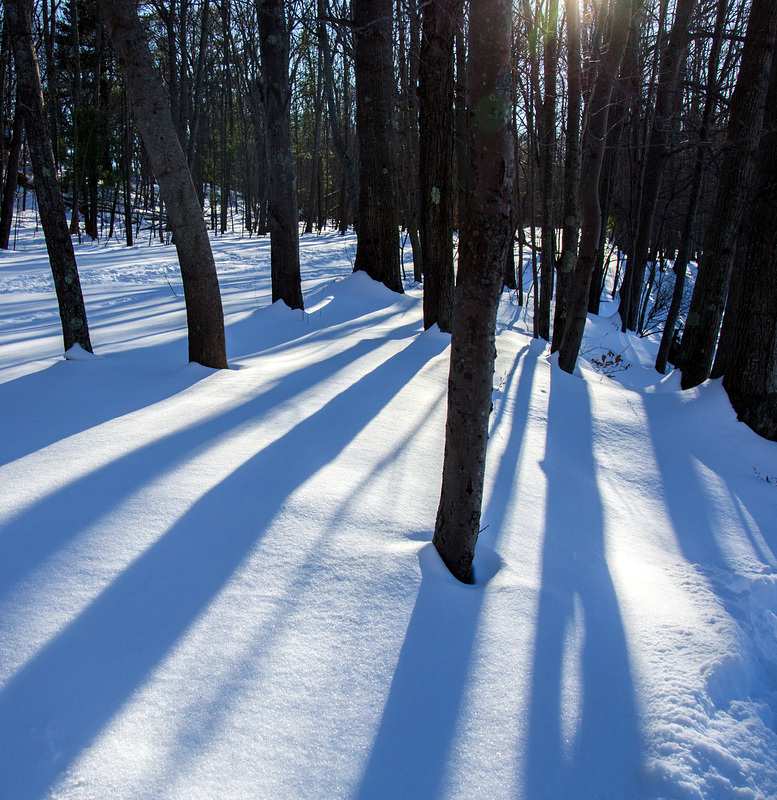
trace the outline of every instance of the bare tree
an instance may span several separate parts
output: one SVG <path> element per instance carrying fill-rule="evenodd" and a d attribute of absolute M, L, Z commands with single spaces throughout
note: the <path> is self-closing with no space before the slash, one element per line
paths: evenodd
<path fill-rule="evenodd" d="M 713 362 L 729 285 L 735 244 L 753 171 L 755 156 L 761 134 L 772 60 L 777 42 L 777 4 L 772 0 L 753 0 L 750 13 L 737 83 L 732 98 L 722 179 L 706 236 L 681 347 L 682 388 L 691 388 L 708 379 Z"/>
<path fill-rule="evenodd" d="M 608 44 L 601 57 L 596 78 L 589 101 L 587 125 L 583 141 L 581 161 L 580 202 L 581 223 L 580 240 L 571 290 L 567 321 L 559 353 L 559 366 L 568 373 L 573 373 L 584 332 L 590 287 L 601 234 L 601 208 L 599 198 L 599 182 L 606 141 L 611 97 L 628 39 L 632 12 L 632 0 L 615 0 L 612 12 L 611 32 Z"/>
<path fill-rule="evenodd" d="M 544 16 L 538 14 L 542 43 L 543 73 L 543 95 L 537 97 L 538 151 L 540 158 L 541 229 L 541 263 L 539 301 L 535 312 L 538 316 L 537 331 L 540 338 L 550 341 L 550 313 L 556 255 L 555 238 L 554 189 L 554 179 L 556 155 L 556 112 L 558 56 L 558 0 L 548 0 Z"/>
<path fill-rule="evenodd" d="M 441 331 L 451 331 L 454 297 L 453 228 L 455 182 L 454 176 L 454 42 L 461 15 L 462 0 L 431 0 L 424 6 L 419 84 L 420 105 L 419 122 L 420 135 L 421 249 L 424 255 L 424 327 L 428 328 L 436 323 Z"/>
<path fill-rule="evenodd" d="M 8 158 L 3 186 L 2 203 L 0 209 L 0 248 L 8 250 L 13 217 L 13 211 L 17 188 L 23 141 L 24 125 L 24 116 L 22 107 L 17 94 L 17 101 L 12 128 L 12 134 L 8 149 Z"/>
<path fill-rule="evenodd" d="M 465 583 L 470 580 L 471 565 L 479 532 L 495 357 L 495 319 L 502 286 L 504 254 L 510 240 L 511 197 L 515 170 L 512 133 L 511 24 L 512 9 L 510 0 L 471 0 L 468 72 L 468 101 L 470 132 L 470 188 L 460 242 L 459 264 L 452 332 L 445 449 L 441 496 L 432 543 L 455 578 Z"/>
<path fill-rule="evenodd" d="M 290 308 L 303 309 L 300 272 L 298 216 L 294 155 L 292 151 L 290 114 L 291 94 L 289 83 L 289 30 L 284 9 L 284 0 L 257 0 L 262 65 L 267 149 L 270 172 L 270 188 L 268 213 L 271 241 L 271 265 L 272 301 L 283 300 Z"/>
<path fill-rule="evenodd" d="M 215 368 L 227 368 L 223 312 L 215 264 L 201 208 L 173 120 L 160 76 L 155 67 L 136 8 L 134 0 L 100 0 L 100 5 L 123 75 L 128 97 L 162 194 L 180 263 L 186 304 L 190 360 Z"/>
<path fill-rule="evenodd" d="M 395 92 L 392 42 L 393 0 L 360 0 L 353 4 L 354 66 L 356 77 L 356 122 L 359 150 L 359 213 L 354 271 L 362 270 L 394 291 L 403 292 L 400 269 L 397 194 L 397 149 L 394 122 Z"/>
<path fill-rule="evenodd" d="M 33 41 L 31 4 L 29 0 L 5 0 L 4 5 L 9 31 L 13 42 L 17 76 L 17 97 L 25 118 L 25 125 L 33 166 L 36 196 L 55 286 L 63 332 L 64 345 L 66 352 L 76 343 L 88 352 L 92 351 L 85 309 L 73 247 L 67 224 L 65 207 L 59 189 L 44 108 L 38 63 Z"/>
<path fill-rule="evenodd" d="M 567 94 L 566 145 L 564 157 L 564 203 L 562 237 L 562 246 L 557 268 L 556 299 L 551 349 L 554 353 L 560 346 L 567 318 L 567 309 L 578 243 L 579 223 L 578 187 L 580 168 L 580 118 L 582 97 L 581 92 L 581 37 L 579 0 L 565 0 L 567 41 Z"/>
<path fill-rule="evenodd" d="M 678 84 L 691 36 L 690 26 L 697 0 L 678 0 L 672 27 L 666 46 L 661 56 L 661 61 L 655 108 L 649 116 L 650 125 L 640 203 L 638 230 L 629 255 L 621 289 L 620 310 L 623 329 L 636 330 L 639 306 L 662 174 L 668 158 L 672 141 L 673 119 L 680 105 L 681 93 Z"/>
<path fill-rule="evenodd" d="M 723 382 L 738 417 L 765 438 L 777 441 L 777 227 L 774 223 L 777 218 L 777 99 L 777 59 L 773 59 L 771 83 L 766 106 L 766 119 L 757 157 L 756 174 L 746 225 L 747 231 L 743 268 L 733 275 L 738 288 L 740 313 L 736 315 L 732 347 Z"/>
<path fill-rule="evenodd" d="M 694 249 L 694 229 L 699 205 L 702 193 L 702 185 L 707 167 L 709 146 L 707 142 L 711 121 L 719 100 L 716 89 L 721 50 L 729 0 L 717 0 L 716 16 L 711 47 L 707 64 L 706 95 L 698 135 L 699 141 L 695 158 L 691 187 L 679 246 L 673 266 L 675 277 L 672 295 L 656 360 L 655 367 L 660 374 L 665 374 L 669 355 L 675 336 L 675 328 L 683 302 L 686 279 L 687 267 Z"/>

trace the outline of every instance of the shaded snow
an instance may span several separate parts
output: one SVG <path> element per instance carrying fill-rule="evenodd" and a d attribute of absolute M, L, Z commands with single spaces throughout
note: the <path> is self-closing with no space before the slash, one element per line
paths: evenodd
<path fill-rule="evenodd" d="M 652 369 L 656 343 L 621 334 L 611 307 L 590 321 L 578 376 L 562 374 L 544 344 L 530 338 L 531 314 L 506 293 L 501 306 L 486 498 L 473 587 L 452 580 L 429 543 L 440 494 L 449 337 L 422 327 L 420 288 L 412 283 L 402 297 L 351 271 L 354 238 L 327 234 L 301 240 L 306 313 L 269 305 L 269 240 L 227 236 L 214 241 L 227 318 L 229 372 L 186 364 L 185 316 L 172 247 L 77 246 L 95 353 L 64 357 L 43 242 L 26 231 L 17 251 L 0 254 L 0 797 L 8 800 L 127 798 L 524 798 L 530 800 L 777 797 L 777 485 L 777 448 L 737 422 L 719 381 L 682 393 L 674 374 L 661 379 Z M 625 368 L 604 377 L 590 361 L 608 352 L 622 353 Z"/>

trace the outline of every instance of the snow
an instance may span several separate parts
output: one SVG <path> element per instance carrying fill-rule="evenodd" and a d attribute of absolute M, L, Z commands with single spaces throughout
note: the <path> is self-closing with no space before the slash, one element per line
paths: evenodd
<path fill-rule="evenodd" d="M 225 306 L 230 370 L 217 372 L 186 361 L 185 313 L 174 251 L 169 245 L 81 244 L 76 249 L 96 356 L 74 349 L 63 356 L 55 298 L 42 238 L 27 220 L 14 251 L 0 253 L 0 796 L 3 800 L 339 798 L 710 799 L 777 798 L 777 447 L 738 423 L 718 380 L 682 393 L 676 376 L 659 377 L 651 367 L 658 343 L 621 334 L 612 304 L 590 319 L 577 375 L 562 373 L 544 343 L 530 339 L 532 313 L 505 292 L 498 320 L 498 352 L 485 502 L 472 586 L 457 584 L 429 544 L 440 491 L 449 338 L 435 328 L 423 332 L 420 287 L 408 281 L 402 297 L 351 271 L 355 239 L 331 233 L 301 239 L 306 313 L 269 304 L 269 240 L 228 235 L 213 240 Z M 609 353 L 623 358 L 607 375 L 593 363 Z"/>

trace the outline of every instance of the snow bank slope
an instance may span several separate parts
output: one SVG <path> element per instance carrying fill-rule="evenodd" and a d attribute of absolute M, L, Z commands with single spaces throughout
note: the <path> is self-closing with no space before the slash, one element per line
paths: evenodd
<path fill-rule="evenodd" d="M 187 365 L 181 301 L 155 271 L 167 248 L 151 248 L 149 281 L 138 266 L 125 283 L 114 257 L 142 266 L 147 250 L 89 250 L 84 280 L 98 358 L 65 362 L 59 356 L 55 309 L 44 287 L 45 260 L 38 244 L 0 260 L 12 288 L 0 296 L 0 798 L 115 798 L 570 798 L 768 798 L 777 796 L 777 526 L 776 448 L 737 423 L 719 383 L 680 393 L 671 378 L 646 388 L 645 342 L 628 350 L 629 370 L 611 380 L 584 364 L 580 376 L 567 376 L 526 332 L 530 325 L 506 294 L 501 314 L 487 493 L 474 587 L 458 585 L 446 572 L 429 544 L 440 489 L 448 339 L 434 329 L 423 333 L 418 289 L 397 296 L 350 271 L 342 239 L 307 240 L 306 315 L 267 304 L 266 242 L 221 239 L 217 251 L 228 316 L 229 372 Z"/>

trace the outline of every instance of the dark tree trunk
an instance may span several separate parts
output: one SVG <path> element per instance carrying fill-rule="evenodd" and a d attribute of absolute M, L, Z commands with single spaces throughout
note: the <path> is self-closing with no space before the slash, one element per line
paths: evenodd
<path fill-rule="evenodd" d="M 413 258 L 413 277 L 418 283 L 423 280 L 424 267 L 419 228 L 419 104 L 418 86 L 421 43 L 420 18 L 415 0 L 408 0 L 409 29 L 409 45 L 404 47 L 405 35 L 404 15 L 401 9 L 401 0 L 397 0 L 399 77 L 401 114 L 400 151 L 404 157 L 399 170 L 399 198 L 403 217 L 402 221 L 411 242 Z"/>
<path fill-rule="evenodd" d="M 294 156 L 292 151 L 290 111 L 291 93 L 289 82 L 289 33 L 284 10 L 284 0 L 258 0 L 257 4 L 262 62 L 267 150 L 270 169 L 270 186 L 268 216 L 271 240 L 272 301 L 282 299 L 290 308 L 303 309 L 300 272 L 298 215 Z"/>
<path fill-rule="evenodd" d="M 455 67 L 456 71 L 455 82 L 455 163 L 456 185 L 456 229 L 460 231 L 462 227 L 468 187 L 469 172 L 468 157 L 469 151 L 468 140 L 466 86 L 466 39 L 462 25 L 459 25 L 456 32 L 455 43 Z"/>
<path fill-rule="evenodd" d="M 610 126 L 605 146 L 599 184 L 600 222 L 600 231 L 593 273 L 588 298 L 588 313 L 598 315 L 600 311 L 601 298 L 606 278 L 605 260 L 607 253 L 606 232 L 616 181 L 619 176 L 623 140 L 626 126 L 621 120 Z M 623 112 L 622 106 L 613 104 L 617 112 Z M 617 286 L 617 275 L 613 285 Z"/>
<path fill-rule="evenodd" d="M 22 149 L 24 129 L 24 116 L 17 94 L 17 102 L 12 130 L 12 137 L 8 149 L 8 156 L 2 199 L 2 205 L 0 209 L 0 248 L 8 250 L 10 237 Z"/>
<path fill-rule="evenodd" d="M 468 103 L 471 135 L 470 191 L 461 238 L 451 348 L 446 435 L 442 488 L 433 542 L 444 563 L 460 582 L 470 581 L 471 565 L 479 531 L 495 356 L 495 320 L 501 290 L 504 253 L 508 240 L 514 168 L 514 154 L 510 123 L 512 110 L 510 62 L 511 46 L 511 0 L 471 0 Z"/>
<path fill-rule="evenodd" d="M 613 9 L 612 31 L 608 45 L 602 58 L 589 102 L 588 122 L 583 142 L 581 161 L 580 202 L 581 223 L 580 240 L 573 278 L 566 326 L 559 353 L 559 366 L 570 374 L 574 370 L 585 327 L 590 287 L 601 233 L 601 209 L 599 199 L 599 182 L 607 132 L 610 102 L 614 85 L 628 40 L 632 8 L 632 0 L 616 0 Z"/>
<path fill-rule="evenodd" d="M 678 84 L 690 40 L 690 24 L 696 5 L 696 0 L 678 0 L 674 20 L 665 51 L 662 55 L 656 99 L 655 110 L 650 116 L 650 126 L 642 191 L 640 199 L 639 226 L 626 266 L 620 301 L 620 313 L 624 329 L 633 330 L 637 329 L 637 316 L 662 174 L 670 149 L 672 138 L 672 122 L 682 99 Z"/>
<path fill-rule="evenodd" d="M 420 158 L 419 107 L 419 79 L 421 52 L 421 17 L 418 0 L 410 0 L 410 13 L 409 84 L 408 88 L 410 117 L 409 134 L 409 153 L 411 158 L 410 195 L 409 233 L 413 251 L 414 280 L 422 282 L 425 269 L 424 259 L 419 230 L 420 190 L 419 162 Z"/>
<path fill-rule="evenodd" d="M 74 344 L 79 344 L 85 351 L 92 352 L 84 304 L 74 252 L 67 224 L 65 207 L 60 194 L 45 114 L 37 58 L 35 53 L 32 30 L 31 9 L 28 0 L 5 0 L 4 5 L 8 26 L 13 42 L 17 75 L 18 99 L 23 111 L 34 175 L 36 195 L 58 301 L 65 351 L 69 350 Z"/>
<path fill-rule="evenodd" d="M 708 65 L 706 88 L 706 96 L 699 133 L 699 145 L 697 151 L 687 211 L 679 246 L 673 268 L 675 279 L 672 296 L 654 368 L 661 374 L 665 374 L 670 351 L 675 339 L 675 326 L 681 310 L 685 287 L 687 266 L 695 247 L 693 236 L 698 206 L 700 201 L 707 160 L 707 141 L 709 129 L 713 114 L 717 106 L 717 94 L 714 90 L 716 85 L 722 43 L 729 0 L 718 0 L 715 23 Z"/>
<path fill-rule="evenodd" d="M 363 271 L 395 292 L 403 292 L 400 269 L 397 194 L 397 154 L 394 124 L 395 98 L 392 40 L 393 0 L 360 0 L 354 4 L 354 66 L 356 77 L 356 122 L 359 151 L 359 216 L 354 271 Z"/>
<path fill-rule="evenodd" d="M 539 302 L 537 309 L 537 332 L 539 337 L 550 342 L 550 314 L 556 256 L 554 214 L 554 180 L 556 149 L 556 75 L 558 67 L 558 0 L 549 0 L 543 26 L 543 83 L 544 91 L 537 117 L 538 125 L 538 150 L 540 157 L 541 227 L 541 264 Z"/>
<path fill-rule="evenodd" d="M 207 36 L 209 27 L 208 23 L 210 11 L 210 0 L 204 0 L 201 13 L 199 44 L 193 94 L 193 116 L 191 121 L 187 151 L 187 163 L 191 171 L 194 172 L 195 157 L 199 136 L 199 126 L 203 101 L 204 61 L 206 52 Z M 199 202 L 202 204 L 202 197 Z"/>
<path fill-rule="evenodd" d="M 319 193 L 320 175 L 320 159 L 323 106 L 322 61 L 322 55 L 319 49 L 318 54 L 318 73 L 316 77 L 315 121 L 313 151 L 311 167 L 311 176 L 305 218 L 304 234 L 313 233 L 313 226 L 316 215 L 316 199 Z"/>
<path fill-rule="evenodd" d="M 59 78 L 55 70 L 50 69 L 46 81 L 46 92 L 44 96 L 44 103 L 48 114 L 49 132 L 54 160 L 59 169 L 59 110 L 57 101 Z M 42 8 L 43 16 L 43 24 L 44 46 L 47 64 L 54 64 L 57 4 L 53 2 L 49 5 L 48 0 L 43 0 Z"/>
<path fill-rule="evenodd" d="M 425 5 L 423 19 L 419 92 L 420 105 L 419 124 L 420 135 L 421 249 L 424 255 L 424 289 L 423 298 L 424 326 L 426 330 L 436 323 L 441 331 L 451 332 L 454 298 L 453 232 L 454 197 L 456 189 L 454 178 L 454 43 L 462 6 L 461 0 L 432 0 Z"/>
<path fill-rule="evenodd" d="M 578 188 L 580 168 L 580 134 L 581 88 L 581 40 L 579 0 L 566 0 L 567 58 L 568 87 L 566 130 L 566 147 L 564 161 L 564 200 L 562 246 L 557 272 L 556 299 L 551 350 L 555 352 L 560 348 L 567 317 L 567 309 L 578 242 L 579 228 Z"/>
<path fill-rule="evenodd" d="M 737 83 L 732 98 L 722 179 L 706 236 L 681 347 L 682 375 L 681 386 L 686 390 L 708 379 L 713 362 L 728 290 L 736 238 L 753 171 L 754 158 L 761 133 L 772 60 L 777 40 L 777 4 L 772 0 L 753 0 L 750 13 Z"/>
<path fill-rule="evenodd" d="M 331 51 L 325 19 L 329 14 L 328 0 L 317 0 L 317 7 L 319 20 L 317 30 L 318 45 L 323 57 L 323 73 L 324 89 L 332 138 L 332 144 L 344 170 L 344 179 L 353 209 L 354 227 L 358 229 L 358 204 L 359 190 L 355 167 L 348 153 L 347 143 L 340 129 L 334 86 L 334 77 Z M 346 215 L 341 202 L 341 227 L 346 221 Z"/>
<path fill-rule="evenodd" d="M 132 161 L 132 151 L 133 139 L 131 117 L 126 95 L 126 91 L 122 91 L 121 105 L 122 111 L 122 151 L 121 155 L 122 173 L 122 184 L 125 232 L 125 239 L 128 247 L 133 247 L 133 231 L 131 185 Z"/>
<path fill-rule="evenodd" d="M 726 373 L 734 345 L 740 308 L 742 283 L 750 256 L 750 238 L 754 232 L 750 227 L 751 214 L 741 225 L 737 239 L 731 277 L 727 299 L 714 361 L 710 374 L 710 379 L 717 379 L 723 377 Z M 751 196 L 750 202 L 754 204 L 755 198 Z"/>
<path fill-rule="evenodd" d="M 8 96 L 6 92 L 7 78 L 9 71 L 8 67 L 11 57 L 10 53 L 11 49 L 10 38 L 8 34 L 8 27 L 4 18 L 0 29 L 0 130 L 4 134 L 7 129 L 7 115 L 9 104 L 6 100 Z M 0 147 L 0 191 L 2 191 L 2 185 L 5 181 L 6 156 L 7 156 L 5 147 Z"/>
<path fill-rule="evenodd" d="M 155 68 L 133 0 L 100 0 L 101 9 L 123 74 L 127 93 L 167 210 L 181 269 L 186 303 L 189 346 L 189 360 L 214 368 L 227 368 L 223 313 L 216 269 L 201 208 L 172 118 L 160 75 Z"/>
<path fill-rule="evenodd" d="M 79 149 L 79 120 L 82 97 L 82 85 L 80 59 L 80 45 L 78 25 L 78 9 L 77 0 L 70 0 L 71 44 L 73 56 L 73 74 L 72 78 L 73 100 L 72 118 L 73 122 L 73 151 L 72 155 L 73 181 L 72 204 L 70 228 L 70 233 L 79 234 L 79 214 L 81 175 L 79 168 Z"/>
<path fill-rule="evenodd" d="M 723 382 L 738 418 L 763 437 L 777 442 L 777 234 L 773 222 L 775 212 L 774 193 L 771 189 L 771 218 L 756 213 L 768 226 L 752 242 L 747 254 L 747 270 L 741 279 L 741 304 L 748 312 L 738 316 L 734 343 Z M 772 166 L 772 181 L 776 177 Z"/>
<path fill-rule="evenodd" d="M 777 58 L 772 65 L 771 84 L 766 106 L 765 133 L 760 142 L 756 171 L 757 181 L 752 194 L 746 223 L 748 231 L 744 268 L 735 277 L 739 298 L 738 306 L 743 312 L 736 315 L 732 345 L 723 382 L 738 418 L 763 437 L 777 442 L 777 225 L 777 193 L 775 189 L 777 182 Z"/>

